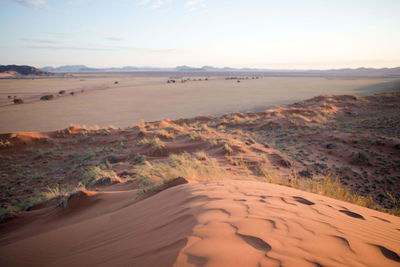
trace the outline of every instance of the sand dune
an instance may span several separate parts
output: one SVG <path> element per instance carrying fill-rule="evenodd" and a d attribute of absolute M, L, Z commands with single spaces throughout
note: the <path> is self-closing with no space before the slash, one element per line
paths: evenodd
<path fill-rule="evenodd" d="M 133 203 L 135 192 L 127 190 L 102 192 L 93 194 L 87 193 L 78 197 L 79 205 L 72 205 L 69 211 L 57 209 L 41 215 L 28 225 L 21 225 L 10 235 L 1 239 L 0 256 L 3 266 L 226 266 L 400 266 L 400 218 L 343 202 L 281 186 L 257 182 L 223 180 L 212 183 L 190 183 L 170 188 L 144 200 Z M 69 223 L 60 223 L 68 216 Z M 98 215 L 91 214 L 94 209 Z"/>

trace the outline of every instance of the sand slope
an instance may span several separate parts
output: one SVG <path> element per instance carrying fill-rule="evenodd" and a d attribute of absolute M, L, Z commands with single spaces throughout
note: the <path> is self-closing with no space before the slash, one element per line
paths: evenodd
<path fill-rule="evenodd" d="M 118 191 L 118 186 L 107 192 L 90 193 L 85 192 L 73 198 L 69 212 L 60 208 L 38 212 L 34 221 L 26 225 L 22 222 L 2 225 L 0 244 L 0 260 L 3 266 L 400 266 L 400 218 L 343 202 L 286 187 L 264 183 L 245 181 L 223 180 L 215 183 L 189 183 L 170 188 L 141 201 L 135 201 L 136 190 L 126 189 Z"/>

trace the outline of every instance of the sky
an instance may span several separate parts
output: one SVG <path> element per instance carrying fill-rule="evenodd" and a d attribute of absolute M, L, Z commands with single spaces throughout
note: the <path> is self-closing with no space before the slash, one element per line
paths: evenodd
<path fill-rule="evenodd" d="M 171 67 L 182 65 L 197 67 L 207 65 L 221 67 L 246 67 L 276 69 L 317 69 L 371 67 L 400 67 L 400 0 L 217 0 L 28 0 L 0 0 L 0 64 L 32 65 L 38 67 L 82 64 L 91 67 L 111 67 L 134 66 Z"/>

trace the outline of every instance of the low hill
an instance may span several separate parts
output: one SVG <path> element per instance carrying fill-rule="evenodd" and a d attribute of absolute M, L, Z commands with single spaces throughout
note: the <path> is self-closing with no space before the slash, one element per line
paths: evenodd
<path fill-rule="evenodd" d="M 45 71 L 39 69 L 31 66 L 21 65 L 0 65 L 0 76 L 6 77 L 27 76 L 48 76 L 52 75 L 52 73 Z"/>

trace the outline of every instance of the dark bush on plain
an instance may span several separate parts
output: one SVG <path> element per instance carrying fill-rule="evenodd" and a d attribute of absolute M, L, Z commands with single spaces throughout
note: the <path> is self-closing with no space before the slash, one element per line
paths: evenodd
<path fill-rule="evenodd" d="M 24 103 L 22 99 L 20 98 L 16 98 L 14 99 L 13 100 L 14 104 L 23 104 Z"/>
<path fill-rule="evenodd" d="M 50 100 L 54 99 L 54 96 L 52 95 L 45 95 L 41 97 L 40 100 Z"/>

